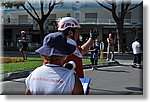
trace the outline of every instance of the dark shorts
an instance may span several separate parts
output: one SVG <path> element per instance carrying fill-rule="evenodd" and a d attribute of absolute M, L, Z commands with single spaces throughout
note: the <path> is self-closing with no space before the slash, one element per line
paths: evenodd
<path fill-rule="evenodd" d="M 21 47 L 20 50 L 21 51 L 27 51 L 27 47 L 29 46 L 25 45 Z"/>

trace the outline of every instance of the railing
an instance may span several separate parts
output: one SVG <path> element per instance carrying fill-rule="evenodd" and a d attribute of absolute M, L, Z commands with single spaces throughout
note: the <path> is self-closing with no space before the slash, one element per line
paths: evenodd
<path fill-rule="evenodd" d="M 112 25 L 117 23 L 112 19 L 98 19 L 94 18 L 96 19 L 90 18 L 86 18 L 85 21 L 80 21 L 81 24 L 103 24 Z M 141 19 L 125 19 L 124 22 L 125 25 L 129 25 L 138 24 L 143 24 L 143 20 Z"/>
<path fill-rule="evenodd" d="M 9 19 L 2 19 L 2 24 L 9 25 L 13 25 L 26 24 L 33 24 L 33 21 L 35 20 L 31 19 L 23 20 L 15 19 L 11 19 L 7 18 Z"/>
<path fill-rule="evenodd" d="M 112 19 L 98 19 L 94 18 L 96 19 L 92 18 L 85 18 L 85 20 L 84 21 L 80 21 L 80 24 L 102 24 L 111 25 L 116 24 L 114 20 Z M 11 19 L 2 19 L 1 23 L 2 21 L 2 24 L 7 25 L 12 25 L 27 24 L 35 24 L 36 22 L 32 19 L 25 20 Z M 125 19 L 124 22 L 125 25 L 142 24 L 143 24 L 143 20 L 141 19 Z M 57 20 L 55 19 L 48 19 L 51 20 Z"/>
<path fill-rule="evenodd" d="M 5 46 L 3 46 L 4 51 L 19 51 L 20 45 L 19 43 L 14 44 L 14 42 L 9 42 L 9 43 L 8 45 L 8 41 Z M 35 43 L 31 42 L 33 43 L 28 43 L 28 51 L 34 51 L 41 46 L 39 45 L 41 44 Z"/>

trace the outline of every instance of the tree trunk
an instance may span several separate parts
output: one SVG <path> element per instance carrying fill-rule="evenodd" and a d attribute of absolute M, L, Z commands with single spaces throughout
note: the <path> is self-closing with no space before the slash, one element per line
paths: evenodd
<path fill-rule="evenodd" d="M 123 43 L 123 21 L 119 21 L 117 24 L 118 38 L 119 36 L 118 41 L 118 52 L 124 52 L 125 48 L 124 50 Z"/>
<path fill-rule="evenodd" d="M 44 44 L 43 43 L 44 35 L 44 28 L 43 27 L 44 23 L 43 22 L 39 22 L 40 32 L 40 45 Z"/>

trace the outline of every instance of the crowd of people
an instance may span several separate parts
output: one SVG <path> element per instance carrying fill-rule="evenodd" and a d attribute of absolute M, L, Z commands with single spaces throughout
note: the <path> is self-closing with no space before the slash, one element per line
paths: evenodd
<path fill-rule="evenodd" d="M 92 69 L 93 70 L 97 69 L 97 66 L 99 58 L 104 49 L 104 44 L 102 41 L 98 42 L 97 38 L 99 35 L 99 33 L 97 29 L 91 29 L 89 32 L 90 37 L 89 38 L 83 45 L 79 46 L 77 44 L 80 34 L 80 29 L 81 27 L 79 23 L 75 18 L 69 17 L 64 17 L 59 21 L 58 26 L 58 32 L 51 33 L 46 36 L 45 37 L 43 41 L 43 46 L 42 46 L 34 52 L 40 54 L 43 59 L 43 65 L 35 69 L 26 79 L 26 89 L 25 94 L 29 95 L 33 94 L 35 95 L 60 94 L 71 95 L 75 94 L 82 95 L 84 94 L 82 85 L 79 79 L 80 78 L 84 78 L 83 65 L 82 59 L 84 54 L 91 53 L 90 58 Z M 141 53 L 139 39 L 137 36 L 135 40 L 132 45 L 134 57 L 133 65 L 135 68 L 135 66 L 139 68 L 141 67 Z M 114 48 L 116 39 L 113 37 L 111 33 L 109 33 L 109 35 L 107 39 L 107 61 L 111 60 L 115 62 L 114 52 Z M 27 41 L 28 39 L 26 35 L 25 36 L 25 31 L 21 31 L 22 37 L 20 41 L 21 44 L 22 42 L 22 46 L 20 49 L 21 54 L 24 60 L 27 60 L 27 54 L 26 56 L 27 46 Z M 75 68 L 73 68 L 74 70 L 73 69 L 64 67 L 64 65 L 71 61 L 74 63 Z"/>

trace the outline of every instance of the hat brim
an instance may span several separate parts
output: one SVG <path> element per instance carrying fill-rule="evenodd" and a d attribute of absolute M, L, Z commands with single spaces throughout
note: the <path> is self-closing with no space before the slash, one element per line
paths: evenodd
<path fill-rule="evenodd" d="M 35 51 L 35 52 L 40 54 L 43 55 L 50 56 L 54 55 L 59 56 L 64 56 L 72 54 L 75 50 L 76 48 L 76 46 L 69 44 L 65 44 L 67 45 L 58 48 L 57 46 L 55 47 L 51 47 L 44 45 Z"/>

